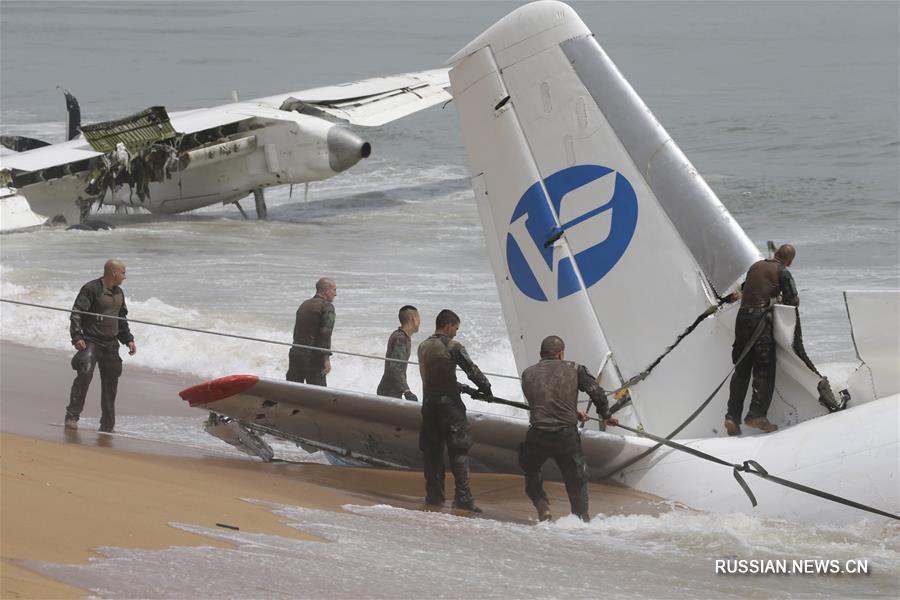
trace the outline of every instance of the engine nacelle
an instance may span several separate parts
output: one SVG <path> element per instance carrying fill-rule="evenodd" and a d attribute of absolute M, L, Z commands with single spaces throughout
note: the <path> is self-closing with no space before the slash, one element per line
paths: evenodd
<path fill-rule="evenodd" d="M 248 172 L 258 187 L 290 183 L 301 183 L 326 179 L 346 170 L 371 154 L 371 145 L 347 127 L 315 116 L 293 113 L 290 121 L 272 122 L 262 122 L 252 130 L 257 139 L 257 150 L 247 157 Z"/>
<path fill-rule="evenodd" d="M 330 168 L 335 172 L 341 172 L 353 166 L 362 159 L 371 156 L 371 145 L 351 130 L 339 125 L 335 125 L 328 131 L 327 142 Z"/>

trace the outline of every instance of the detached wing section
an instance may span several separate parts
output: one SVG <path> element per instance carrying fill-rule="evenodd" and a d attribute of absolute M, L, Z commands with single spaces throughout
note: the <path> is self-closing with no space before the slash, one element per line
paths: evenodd
<path fill-rule="evenodd" d="M 362 126 L 379 126 L 451 99 L 447 69 L 434 70 L 369 79 L 351 83 L 300 91 L 258 99 L 257 102 L 286 110 L 296 110 L 313 114 L 322 113 Z"/>
<path fill-rule="evenodd" d="M 252 375 L 237 375 L 213 380 L 181 391 L 180 396 L 193 406 L 237 419 L 251 428 L 378 465 L 402 467 L 421 467 L 418 439 L 421 420 L 419 403 L 349 391 L 277 380 L 262 379 Z M 517 450 L 528 429 L 528 419 L 469 411 L 468 416 L 475 444 L 469 453 L 474 467 L 483 471 L 519 473 Z M 647 448 L 645 441 L 592 431 L 584 432 L 582 443 L 590 466 L 595 477 L 612 465 L 628 459 Z"/>

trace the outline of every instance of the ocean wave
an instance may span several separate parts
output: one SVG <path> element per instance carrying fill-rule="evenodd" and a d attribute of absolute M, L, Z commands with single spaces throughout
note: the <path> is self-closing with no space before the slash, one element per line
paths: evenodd
<path fill-rule="evenodd" d="M 290 330 L 276 328 L 252 314 L 242 314 L 238 323 L 230 316 L 187 306 L 177 306 L 152 297 L 143 300 L 128 299 L 130 326 L 138 347 L 138 354 L 124 359 L 128 364 L 204 378 L 214 378 L 237 373 L 252 373 L 265 378 L 283 379 L 287 370 Z M 389 333 L 386 329 L 383 336 L 367 331 L 357 331 L 349 338 L 340 332 L 335 336 L 335 349 L 374 356 L 370 358 L 337 354 L 332 359 L 333 370 L 328 379 L 331 386 L 357 391 L 374 392 L 382 376 L 384 344 Z M 69 316 L 67 312 L 4 303 L 0 316 L 0 338 L 35 347 L 72 351 L 69 335 Z M 496 338 L 496 334 L 474 326 L 466 337 L 474 342 L 468 346 L 484 371 L 516 374 L 509 341 Z M 79 291 L 68 287 L 26 286 L 14 283 L 4 276 L 0 288 L 1 298 L 67 309 Z M 495 378 L 494 388 L 496 395 L 521 396 L 517 380 Z M 270 343 L 138 323 L 137 320 L 278 342 Z M 468 400 L 475 410 L 513 415 L 517 409 Z M 421 390 L 421 381 L 417 367 L 409 366 L 408 379 L 412 389 Z"/>
<path fill-rule="evenodd" d="M 599 593 L 618 597 L 687 598 L 733 595 L 737 590 L 742 597 L 787 597 L 826 594 L 842 596 L 891 596 L 897 592 L 898 556 L 896 536 L 871 538 L 865 525 L 838 530 L 759 520 L 745 515 L 718 515 L 675 511 L 655 517 L 640 515 L 598 516 L 586 524 L 570 516 L 548 524 L 531 525 L 403 509 L 387 505 L 344 505 L 339 512 L 245 500 L 267 507 L 293 527 L 326 542 L 312 541 L 184 523 L 170 523 L 177 529 L 229 543 L 234 548 L 176 547 L 154 551 L 117 548 L 99 548 L 102 557 L 83 566 L 30 562 L 28 566 L 63 581 L 111 596 L 177 597 L 187 589 L 203 589 L 205 597 L 261 597 L 302 596 L 387 598 L 439 596 L 493 598 L 595 597 Z M 723 577 L 715 575 L 715 558 L 800 559 L 822 557 L 834 560 L 869 559 L 871 574 L 865 577 Z"/>

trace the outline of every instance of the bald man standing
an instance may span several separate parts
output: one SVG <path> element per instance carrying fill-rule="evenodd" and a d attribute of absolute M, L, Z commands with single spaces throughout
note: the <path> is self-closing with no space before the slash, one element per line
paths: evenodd
<path fill-rule="evenodd" d="M 316 284 L 316 292 L 313 297 L 303 302 L 297 310 L 293 338 L 293 344 L 323 349 L 315 350 L 304 348 L 292 347 L 289 352 L 289 368 L 286 376 L 286 380 L 297 382 L 323 386 L 327 384 L 326 376 L 331 371 L 330 356 L 331 339 L 335 320 L 335 312 L 333 301 L 337 294 L 336 284 L 332 279 L 322 277 Z"/>
<path fill-rule="evenodd" d="M 750 406 L 743 423 L 768 434 L 779 428 L 768 420 L 767 413 L 773 396 L 776 371 L 775 343 L 770 305 L 777 302 L 787 305 L 799 306 L 799 297 L 793 278 L 788 269 L 797 254 L 793 246 L 786 244 L 779 247 L 773 258 L 756 262 L 749 269 L 742 288 L 741 305 L 736 318 L 732 360 L 736 362 L 758 326 L 763 321 L 761 332 L 746 358 L 736 366 L 730 384 L 730 392 L 724 426 L 729 436 L 741 434 L 740 422 L 745 400 L 752 373 L 752 392 Z"/>
<path fill-rule="evenodd" d="M 120 286 L 126 278 L 126 265 L 118 259 L 109 259 L 104 266 L 103 276 L 87 283 L 82 287 L 73 305 L 73 311 L 70 317 L 70 335 L 72 343 L 77 351 L 71 362 L 72 367 L 77 373 L 71 388 L 69 404 L 66 409 L 65 424 L 66 429 L 77 429 L 77 425 L 93 375 L 95 366 L 99 365 L 101 380 L 101 417 L 99 431 L 112 433 L 115 423 L 115 403 L 118 380 L 122 372 L 122 363 L 118 350 L 120 343 L 128 346 L 130 355 L 136 354 L 136 346 L 127 321 L 127 310 L 124 293 Z"/>
<path fill-rule="evenodd" d="M 551 335 L 543 340 L 540 349 L 541 361 L 522 371 L 521 386 L 530 410 L 530 426 L 525 439 L 519 450 L 519 463 L 525 474 L 526 493 L 538 511 L 539 521 L 551 520 L 549 500 L 543 488 L 542 466 L 550 458 L 554 459 L 563 477 L 572 514 L 588 522 L 588 468 L 582 449 L 577 423 L 588 419 L 586 412 L 578 409 L 579 390 L 587 393 L 599 416 L 609 425 L 618 425 L 618 420 L 610 413 L 605 391 L 582 365 L 564 360 L 565 343 L 559 336 Z"/>

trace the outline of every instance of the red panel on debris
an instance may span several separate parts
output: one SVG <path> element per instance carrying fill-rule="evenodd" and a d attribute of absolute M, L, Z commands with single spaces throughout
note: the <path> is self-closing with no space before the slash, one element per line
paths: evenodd
<path fill-rule="evenodd" d="M 215 379 L 183 390 L 178 394 L 193 407 L 209 403 L 238 394 L 254 386 L 258 381 L 258 375 L 234 375 Z"/>

